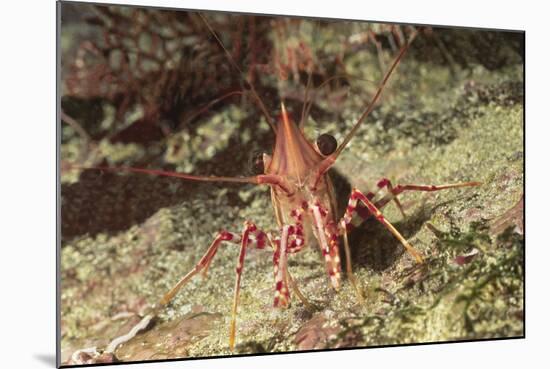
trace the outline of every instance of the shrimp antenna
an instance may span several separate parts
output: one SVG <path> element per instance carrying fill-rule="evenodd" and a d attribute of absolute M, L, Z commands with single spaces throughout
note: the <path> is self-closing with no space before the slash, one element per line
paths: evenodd
<path fill-rule="evenodd" d="M 365 110 L 349 132 L 335 152 L 331 155 L 331 159 L 335 160 L 356 133 L 359 128 L 361 124 L 365 119 L 372 111 L 382 92 L 386 84 L 394 70 L 397 66 L 409 47 L 413 41 L 417 34 L 417 31 L 415 30 L 408 41 L 401 49 L 398 55 L 395 59 L 382 80 L 379 85 L 377 90 L 374 96 Z"/>
<path fill-rule="evenodd" d="M 174 177 L 193 181 L 212 182 L 223 182 L 246 183 L 257 183 L 255 177 L 235 177 L 213 176 L 200 176 L 183 173 L 168 171 L 153 169 L 149 169 L 130 167 L 116 167 L 98 166 L 90 167 L 74 165 L 71 165 L 71 168 L 78 169 L 90 170 L 90 169 L 102 171 L 110 171 L 117 172 L 122 171 L 147 174 L 159 176 Z"/>
<path fill-rule="evenodd" d="M 267 110 L 265 105 L 256 90 L 254 86 L 245 76 L 243 72 L 234 59 L 231 54 L 224 45 L 219 37 L 213 29 L 203 14 L 199 12 L 200 17 L 225 53 L 233 67 L 239 72 L 243 80 L 249 88 L 257 102 L 273 132 L 276 132 L 276 129 L 272 119 Z"/>
<path fill-rule="evenodd" d="M 157 176 L 174 177 L 192 181 L 205 182 L 218 182 L 241 183 L 246 183 L 258 185 L 272 185 L 277 186 L 285 192 L 290 193 L 290 191 L 285 181 L 280 176 L 267 174 L 245 177 L 210 176 L 201 176 L 184 173 L 169 171 L 131 167 L 118 167 L 96 166 L 91 167 L 76 165 L 69 165 L 69 169 L 92 170 L 107 171 L 118 172 L 122 171 L 134 173 L 148 174 Z"/>

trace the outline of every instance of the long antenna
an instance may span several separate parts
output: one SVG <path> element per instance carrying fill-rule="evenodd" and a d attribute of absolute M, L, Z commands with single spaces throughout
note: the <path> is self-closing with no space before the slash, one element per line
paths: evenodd
<path fill-rule="evenodd" d="M 199 15 L 207 27 L 227 56 L 229 61 L 235 69 L 239 72 L 241 77 L 250 89 L 250 90 L 257 101 L 259 106 L 267 120 L 268 123 L 274 132 L 276 132 L 276 129 L 272 119 L 267 110 L 265 105 L 260 97 L 257 92 L 254 86 L 245 76 L 242 70 L 237 64 L 230 53 L 223 44 L 221 40 L 213 29 L 210 25 L 206 18 L 203 14 L 199 12 Z"/>
<path fill-rule="evenodd" d="M 386 73 L 377 90 L 376 93 L 363 113 L 339 146 L 336 150 L 331 156 L 334 161 L 346 146 L 348 144 L 359 128 L 361 124 L 365 119 L 372 111 L 382 92 L 389 78 L 397 66 L 407 50 L 413 41 L 417 34 L 417 31 L 415 30 L 406 45 L 403 46 L 398 55 L 393 62 L 391 66 Z"/>
<path fill-rule="evenodd" d="M 258 185 L 270 185 L 277 186 L 282 190 L 288 194 L 292 193 L 286 181 L 280 175 L 267 174 L 263 174 L 247 177 L 206 176 L 201 176 L 169 171 L 131 167 L 115 167 L 95 166 L 91 167 L 76 165 L 70 165 L 68 169 L 94 170 L 118 172 L 122 171 L 160 176 L 180 178 L 187 180 L 203 182 L 219 182 L 242 183 L 246 183 Z"/>
<path fill-rule="evenodd" d="M 98 166 L 90 167 L 74 165 L 71 165 L 70 168 L 88 170 L 110 171 L 115 172 L 123 171 L 137 173 L 141 173 L 159 176 L 172 177 L 180 178 L 193 181 L 210 182 L 221 182 L 244 183 L 260 184 L 257 176 L 247 177 L 236 177 L 214 176 L 201 176 L 175 172 L 153 169 L 149 169 L 130 167 L 112 167 Z"/>
<path fill-rule="evenodd" d="M 313 61 L 313 57 L 311 57 L 311 63 L 307 66 L 309 66 L 308 71 L 308 77 L 306 86 L 304 94 L 302 109 L 301 118 L 299 124 L 300 129 L 304 129 L 305 121 L 307 117 L 306 113 L 308 112 L 307 108 L 309 95 L 309 91 L 312 83 L 312 75 L 314 67 Z M 320 25 L 320 21 L 317 21 L 314 26 L 314 33 L 316 33 Z"/>
<path fill-rule="evenodd" d="M 346 79 L 350 83 L 352 78 L 360 81 L 365 82 L 371 83 L 375 86 L 376 82 L 347 73 L 340 74 L 334 75 L 326 79 L 320 84 L 314 88 L 314 94 L 317 95 L 318 91 L 322 89 L 326 85 L 332 81 L 338 79 Z M 305 104 L 305 112 L 303 112 L 303 118 L 308 117 L 314 101 L 313 100 Z"/>

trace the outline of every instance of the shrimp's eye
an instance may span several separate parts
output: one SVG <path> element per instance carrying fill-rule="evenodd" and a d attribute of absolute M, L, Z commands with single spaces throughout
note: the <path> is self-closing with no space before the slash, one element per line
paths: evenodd
<path fill-rule="evenodd" d="M 259 175 L 260 174 L 264 174 L 264 169 L 263 153 L 258 153 L 253 156 L 251 164 L 251 168 L 254 173 L 255 174 Z"/>
<path fill-rule="evenodd" d="M 327 156 L 331 154 L 336 150 L 337 146 L 337 142 L 335 138 L 331 135 L 327 134 L 321 134 L 317 139 L 316 143 L 319 150 L 323 155 Z"/>

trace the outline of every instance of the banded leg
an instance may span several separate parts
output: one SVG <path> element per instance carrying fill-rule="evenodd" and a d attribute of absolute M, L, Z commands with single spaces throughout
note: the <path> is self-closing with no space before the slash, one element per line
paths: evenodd
<path fill-rule="evenodd" d="M 379 208 L 384 206 L 390 201 L 397 199 L 397 195 L 398 195 L 406 191 L 414 191 L 431 192 L 443 190 L 447 189 L 467 187 L 473 187 L 481 185 L 481 182 L 474 182 L 476 181 L 459 183 L 439 185 L 419 185 L 411 184 L 401 185 L 399 184 L 394 187 L 391 186 L 391 182 L 387 179 L 382 179 L 379 183 L 386 181 L 388 185 L 389 193 L 380 200 L 376 202 L 376 206 Z"/>
<path fill-rule="evenodd" d="M 246 249 L 250 240 L 249 237 L 249 233 L 257 231 L 257 227 L 254 224 L 247 221 L 245 224 L 245 228 L 242 233 L 241 238 L 241 244 L 239 256 L 237 265 L 236 270 L 236 277 L 234 291 L 234 296 L 232 310 L 232 314 L 230 326 L 230 343 L 229 341 L 230 350 L 233 351 L 235 342 L 236 328 L 236 320 L 238 303 L 240 291 L 240 284 L 242 273 L 244 266 L 244 262 L 246 253 Z M 260 230 L 260 234 L 264 234 Z"/>
<path fill-rule="evenodd" d="M 394 189 L 390 180 L 386 178 L 382 178 L 379 182 L 378 180 L 377 186 L 379 189 L 386 188 L 387 188 L 388 192 L 393 194 Z M 402 206 L 397 196 L 393 196 L 392 200 L 393 200 L 396 205 L 404 218 L 406 218 L 406 215 Z"/>
<path fill-rule="evenodd" d="M 429 192 L 447 189 L 465 187 L 471 187 L 480 185 L 480 182 L 469 182 L 441 185 L 398 185 L 393 187 L 389 179 L 383 178 L 376 184 L 379 189 L 386 187 L 389 193 L 374 203 L 374 207 L 379 210 L 389 203 L 393 199 L 404 217 L 406 216 L 401 205 L 397 198 L 400 193 L 407 191 L 425 191 Z M 353 276 L 351 268 L 351 261 L 347 231 L 352 225 L 350 216 L 347 221 L 345 215 L 339 223 L 344 239 L 344 248 L 348 267 L 347 270 L 348 277 L 352 283 L 358 295 L 359 300 L 363 301 L 362 296 Z M 364 221 L 374 214 L 367 208 L 356 207 L 357 201 L 353 202 L 351 197 L 346 213 L 350 212 L 354 210 Z M 372 201 L 377 194 L 369 191 L 365 196 L 368 200 Z M 416 258 L 415 254 L 412 255 Z"/>
<path fill-rule="evenodd" d="M 115 339 L 109 346 L 113 352 L 119 344 L 127 341 L 137 334 L 138 331 L 144 329 L 163 307 L 170 303 L 177 294 L 193 277 L 202 272 L 204 277 L 208 269 L 222 242 L 227 241 L 237 244 L 241 243 L 239 258 L 236 271 L 236 279 L 233 303 L 232 315 L 230 333 L 230 348 L 233 350 L 235 338 L 236 324 L 236 317 L 241 278 L 244 261 L 245 253 L 250 241 L 255 242 L 256 248 L 261 249 L 265 248 L 267 237 L 265 233 L 257 228 L 253 223 L 246 221 L 241 235 L 240 235 L 223 230 L 218 233 L 204 254 L 194 268 L 180 279 L 163 297 L 158 304 L 153 307 L 152 311 L 143 318 L 130 332 L 135 332 L 130 336 L 128 334 Z M 112 344 L 117 341 L 116 345 Z M 123 342 L 120 338 L 124 338 Z"/>
<path fill-rule="evenodd" d="M 440 185 L 413 185 L 415 184 L 399 185 L 393 186 L 390 180 L 386 178 L 383 178 L 377 182 L 378 189 L 387 188 L 388 194 L 374 202 L 376 208 L 381 209 L 391 201 L 394 201 L 399 209 L 404 218 L 406 215 L 402 206 L 397 197 L 400 194 L 406 191 L 414 191 L 431 192 L 448 189 L 466 187 L 472 187 L 480 185 L 482 184 L 479 182 L 468 182 Z M 369 210 L 361 207 L 356 208 L 357 214 L 364 220 L 368 219 L 372 214 Z M 376 194 L 371 192 L 370 192 L 365 195 L 369 200 L 373 200 Z"/>
<path fill-rule="evenodd" d="M 273 258 L 275 282 L 275 288 L 274 307 L 287 307 L 290 302 L 289 284 L 306 307 L 311 310 L 311 305 L 299 290 L 297 285 L 290 275 L 287 264 L 287 255 L 293 253 L 299 252 L 305 245 L 303 223 L 303 209 L 294 209 L 290 215 L 296 222 L 292 225 L 284 225 L 281 230 L 281 235 L 279 239 L 269 240 L 274 250 Z"/>
<path fill-rule="evenodd" d="M 299 253 L 305 246 L 303 223 L 303 218 L 304 208 L 299 208 L 291 211 L 291 216 L 295 221 L 294 225 L 288 227 L 288 238 L 286 250 L 287 254 Z M 278 272 L 280 269 L 280 250 L 277 249 L 280 245 L 281 239 L 280 239 L 270 243 L 275 251 L 274 256 L 274 264 L 276 280 L 276 288 L 274 304 L 275 307 L 283 307 L 287 306 L 283 302 L 289 302 L 291 297 L 287 294 L 284 294 L 284 288 L 288 288 L 284 285 L 285 280 Z M 283 264 L 286 273 L 286 280 L 298 298 L 304 305 L 307 310 L 311 312 L 315 311 L 313 306 L 300 290 L 298 285 L 291 275 L 285 260 Z M 280 295 L 286 295 L 286 300 L 281 300 Z M 277 283 L 280 281 L 284 283 Z"/>
<path fill-rule="evenodd" d="M 215 239 L 194 269 L 187 274 L 165 295 L 161 301 L 162 306 L 168 304 L 182 287 L 190 281 L 192 277 L 202 271 L 204 276 L 205 275 L 222 241 L 230 241 L 236 243 L 241 242 L 240 251 L 236 271 L 236 276 L 230 328 L 229 346 L 232 352 L 234 347 L 236 332 L 236 320 L 238 303 L 240 291 L 240 283 L 244 264 L 244 260 L 246 253 L 246 249 L 252 240 L 249 236 L 254 235 L 254 241 L 257 249 L 263 249 L 265 246 L 266 234 L 257 228 L 252 222 L 246 221 L 241 236 L 225 231 L 219 232 Z"/>
<path fill-rule="evenodd" d="M 357 189 L 353 189 L 350 197 L 346 211 L 341 221 L 342 222 L 342 227 L 345 227 L 351 223 L 352 217 L 356 210 L 358 201 L 365 205 L 371 214 L 373 214 L 377 220 L 385 226 L 403 245 L 408 252 L 415 258 L 418 263 L 422 263 L 423 259 L 420 253 L 415 249 L 408 242 L 383 215 L 377 207 L 373 204 L 371 200 Z"/>
<path fill-rule="evenodd" d="M 378 194 L 380 190 L 386 187 L 390 191 L 394 190 L 391 183 L 388 179 L 384 178 L 377 182 L 377 189 L 374 193 L 369 191 L 365 196 L 370 200 L 373 201 Z M 371 215 L 371 214 L 367 207 L 359 206 L 356 209 L 356 213 L 364 220 L 368 219 Z M 389 201 L 393 200 L 399 210 L 404 218 L 406 218 L 406 215 L 402 206 L 398 198 L 394 196 L 392 196 Z M 383 204 L 386 205 L 386 203 Z"/>
<path fill-rule="evenodd" d="M 324 209 L 317 201 L 309 205 L 313 215 L 314 232 L 319 242 L 326 267 L 332 286 L 335 290 L 339 290 L 340 284 L 341 264 L 339 254 L 339 247 L 338 240 L 339 232 L 333 221 L 328 215 L 328 209 Z"/>
<path fill-rule="evenodd" d="M 346 259 L 346 272 L 351 283 L 356 293 L 356 295 L 360 304 L 364 304 L 364 298 L 359 287 L 359 285 L 353 273 L 351 263 L 351 253 L 347 233 L 347 227 L 345 221 L 342 219 L 339 224 L 340 224 L 341 230 L 343 236 L 344 242 L 344 248 Z"/>
<path fill-rule="evenodd" d="M 275 286 L 274 307 L 287 307 L 290 302 L 290 297 L 288 285 L 287 260 L 288 250 L 289 232 L 292 226 L 286 225 L 282 226 L 281 238 L 275 241 L 275 249 L 273 257 L 275 280 Z"/>
<path fill-rule="evenodd" d="M 378 193 L 381 189 L 386 188 L 391 193 L 393 189 L 392 185 L 389 179 L 383 178 L 377 182 L 377 190 L 374 192 L 369 192 L 365 195 L 368 199 L 372 201 L 376 197 Z M 359 216 L 365 220 L 370 217 L 371 213 L 366 208 L 362 207 L 357 207 L 356 211 Z M 389 200 L 393 200 L 396 205 L 404 218 L 406 218 L 406 214 L 405 214 L 402 206 L 399 200 L 396 196 L 391 196 L 393 197 Z"/>
<path fill-rule="evenodd" d="M 316 310 L 314 308 L 300 290 L 296 282 L 292 277 L 287 267 L 286 274 L 287 272 L 287 277 L 293 290 L 296 295 L 304 305 L 307 310 L 311 313 L 312 313 Z"/>
<path fill-rule="evenodd" d="M 193 277 L 202 271 L 204 276 L 206 276 L 207 271 L 214 257 L 215 256 L 222 241 L 229 241 L 235 243 L 240 243 L 239 235 L 223 230 L 216 235 L 214 240 L 208 248 L 206 252 L 192 270 L 185 275 L 167 292 L 159 302 L 158 307 L 163 307 L 170 303 L 182 287 L 186 285 Z"/>
<path fill-rule="evenodd" d="M 349 279 L 356 293 L 359 303 L 364 301 L 362 294 L 357 281 L 352 271 L 351 262 L 351 255 L 347 238 L 346 227 L 344 223 L 343 228 L 339 222 L 337 226 L 329 215 L 329 209 L 324 209 L 321 205 L 317 198 L 310 205 L 314 221 L 315 233 L 321 247 L 327 269 L 332 285 L 335 290 L 339 289 L 340 284 L 341 264 L 339 254 L 339 247 L 338 238 L 341 233 L 344 237 L 344 247 L 346 258 L 346 271 Z"/>

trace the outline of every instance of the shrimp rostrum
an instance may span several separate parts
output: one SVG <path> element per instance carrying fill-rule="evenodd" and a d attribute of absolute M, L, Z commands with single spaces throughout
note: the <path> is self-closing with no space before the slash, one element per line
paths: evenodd
<path fill-rule="evenodd" d="M 266 117 L 275 134 L 275 142 L 272 154 L 263 154 L 261 162 L 263 168 L 260 174 L 249 177 L 228 177 L 196 176 L 191 174 L 127 167 L 97 167 L 84 169 L 115 170 L 181 178 L 185 180 L 205 182 L 233 182 L 269 186 L 277 223 L 276 230 L 261 229 L 251 220 L 245 220 L 241 230 L 220 230 L 197 264 L 173 286 L 146 317 L 139 324 L 142 329 L 164 306 L 170 303 L 177 293 L 198 274 L 205 275 L 221 244 L 230 243 L 239 247 L 229 334 L 229 349 L 234 350 L 237 327 L 237 314 L 241 279 L 245 263 L 246 252 L 250 248 L 271 248 L 273 253 L 274 283 L 273 305 L 278 308 L 289 307 L 291 300 L 291 290 L 304 304 L 308 303 L 289 273 L 287 261 L 289 254 L 299 253 L 305 247 L 316 242 L 320 249 L 330 287 L 338 291 L 342 283 L 340 251 L 342 239 L 346 261 L 346 271 L 349 281 L 353 286 L 360 303 L 363 299 L 361 291 L 352 273 L 350 251 L 347 238 L 347 232 L 351 226 L 352 217 L 356 215 L 364 218 L 373 217 L 395 236 L 417 263 L 423 263 L 423 257 L 384 216 L 380 209 L 392 201 L 403 212 L 398 196 L 405 191 L 431 191 L 479 185 L 478 181 L 438 185 L 394 184 L 384 177 L 376 185 L 387 192 L 384 196 L 376 200 L 373 192 L 364 193 L 357 189 L 352 189 L 344 215 L 338 220 L 335 195 L 328 172 L 376 104 L 388 80 L 414 38 L 414 32 L 387 70 L 377 88 L 376 92 L 361 115 L 338 146 L 332 136 L 323 135 L 314 143 L 310 142 L 303 133 L 304 113 L 301 121 L 296 125 L 282 102 L 278 120 L 271 119 L 253 85 L 245 79 L 250 92 Z M 227 54 L 234 68 L 238 67 L 204 17 L 201 16 L 213 35 Z M 122 339 L 111 344 L 113 352 Z M 368 210 L 358 212 L 358 206 Z"/>

